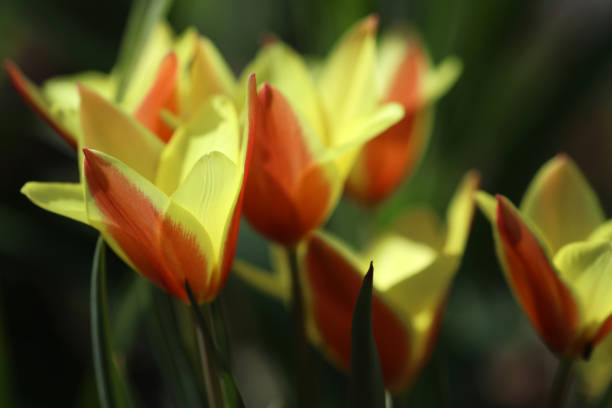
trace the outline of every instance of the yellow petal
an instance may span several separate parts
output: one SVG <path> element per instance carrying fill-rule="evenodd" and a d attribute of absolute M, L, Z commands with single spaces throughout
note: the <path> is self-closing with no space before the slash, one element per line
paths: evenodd
<path fill-rule="evenodd" d="M 377 16 L 369 16 L 353 26 L 340 40 L 328 57 L 318 77 L 318 86 L 328 117 L 332 119 L 329 125 L 333 127 L 343 126 L 353 118 L 363 116 L 374 109 L 378 100 L 375 79 L 376 47 L 375 38 L 378 21 Z"/>
<path fill-rule="evenodd" d="M 81 72 L 74 75 L 57 77 L 47 80 L 42 86 L 42 93 L 53 109 L 72 111 L 78 111 L 80 104 L 80 100 L 79 91 L 77 85 L 79 84 L 93 90 L 102 97 L 107 100 L 112 100 L 114 96 L 116 87 L 116 79 L 110 75 L 99 72 Z"/>
<path fill-rule="evenodd" d="M 149 180 L 155 180 L 159 158 L 164 144 L 153 134 L 131 117 L 124 113 L 91 90 L 81 86 L 80 90 L 81 102 L 81 121 L 83 133 L 83 147 L 99 150 L 120 160 Z"/>
<path fill-rule="evenodd" d="M 198 113 L 192 117 L 189 122 L 177 130 L 161 155 L 157 177 L 156 184 L 160 189 L 168 194 L 172 194 L 189 173 L 197 161 L 205 155 L 213 151 L 221 152 L 238 166 L 240 158 L 239 131 L 239 124 L 237 114 L 231 100 L 226 97 L 218 96 L 211 99 L 201 107 Z"/>
<path fill-rule="evenodd" d="M 464 250 L 468 237 L 473 218 L 475 207 L 474 198 L 480 182 L 480 174 L 475 171 L 469 171 L 463 178 L 452 199 L 447 211 L 447 236 L 444 251 L 447 253 L 461 256 Z"/>
<path fill-rule="evenodd" d="M 188 95 L 188 100 L 185 104 L 185 114 L 188 116 L 192 115 L 201 105 L 214 95 L 226 95 L 232 97 L 235 92 L 236 85 L 236 81 L 233 74 L 225 61 L 213 43 L 207 38 L 201 37 L 197 45 L 191 68 Z"/>
<path fill-rule="evenodd" d="M 241 183 L 241 178 L 236 164 L 221 152 L 214 151 L 202 157 L 193 167 L 191 171 L 173 194 L 172 199 L 190 212 L 205 228 L 210 237 L 215 254 L 220 258 L 226 229 L 231 219 L 235 202 L 240 191 Z"/>
<path fill-rule="evenodd" d="M 423 97 L 425 101 L 430 103 L 434 102 L 446 93 L 455 83 L 461 74 L 462 70 L 462 62 L 456 57 L 447 57 L 436 67 L 428 71 L 423 86 Z"/>
<path fill-rule="evenodd" d="M 321 160 L 336 160 L 342 179 L 346 178 L 359 152 L 359 148 L 369 140 L 377 136 L 389 127 L 399 121 L 404 116 L 404 111 L 400 104 L 390 103 L 384 105 L 377 109 L 369 115 L 352 121 L 339 130 L 337 134 L 333 135 L 333 143 L 328 151 Z"/>
<path fill-rule="evenodd" d="M 54 183 L 28 182 L 22 187 L 21 192 L 25 195 L 35 204 L 44 209 L 80 222 L 87 223 L 83 185 L 76 183 Z"/>
<path fill-rule="evenodd" d="M 140 103 L 147 92 L 155 77 L 159 66 L 163 58 L 172 50 L 173 44 L 173 34 L 171 29 L 167 22 L 159 22 L 151 33 L 147 42 L 130 77 L 124 98 L 121 102 L 122 106 L 129 112 L 133 111 Z"/>
<path fill-rule="evenodd" d="M 581 320 L 581 326 L 587 330 L 589 334 L 594 335 L 599 329 L 601 325 L 612 313 L 612 270 L 612 241 L 589 241 L 587 242 L 577 242 L 566 245 L 560 249 L 554 258 L 554 263 L 561 276 L 573 290 L 580 304 Z"/>
<path fill-rule="evenodd" d="M 238 276 L 258 290 L 281 301 L 288 306 L 291 297 L 289 276 L 278 270 L 271 272 L 262 269 L 252 265 L 244 261 L 237 259 L 234 263 L 233 269 Z"/>
<path fill-rule="evenodd" d="M 590 241 L 601 240 L 605 240 L 612 241 L 612 220 L 608 220 L 595 229 L 591 234 L 588 239 Z"/>
<path fill-rule="evenodd" d="M 606 219 L 595 194 L 585 178 L 571 159 L 565 155 L 558 155 L 543 166 L 539 171 L 530 185 L 520 206 L 521 212 L 537 226 L 550 246 L 553 253 L 568 243 L 585 240 Z"/>

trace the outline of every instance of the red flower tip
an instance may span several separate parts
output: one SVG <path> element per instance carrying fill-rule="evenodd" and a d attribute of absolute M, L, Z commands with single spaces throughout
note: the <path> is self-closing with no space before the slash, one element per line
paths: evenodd
<path fill-rule="evenodd" d="M 276 34 L 268 32 L 265 32 L 260 38 L 260 44 L 262 48 L 265 47 L 275 44 L 279 42 L 279 39 Z"/>
<path fill-rule="evenodd" d="M 362 29 L 364 33 L 368 34 L 373 33 L 377 31 L 380 19 L 378 15 L 374 13 L 365 18 L 362 24 Z"/>
<path fill-rule="evenodd" d="M 270 84 L 265 82 L 262 86 L 262 88 L 259 93 L 259 96 L 262 106 L 266 107 L 270 105 L 272 98 L 272 88 Z"/>
<path fill-rule="evenodd" d="M 497 204 L 498 202 L 497 211 L 497 220 L 500 231 L 508 240 L 511 245 L 516 245 L 522 239 L 521 226 L 517 220 L 515 215 L 504 197 L 499 194 L 496 194 Z"/>

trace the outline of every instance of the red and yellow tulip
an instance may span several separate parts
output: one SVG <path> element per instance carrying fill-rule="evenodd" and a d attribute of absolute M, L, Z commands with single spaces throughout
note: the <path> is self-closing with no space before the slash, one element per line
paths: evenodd
<path fill-rule="evenodd" d="M 255 148 L 245 201 L 245 213 L 248 220 L 258 231 L 271 240 L 292 247 L 310 232 L 324 223 L 337 203 L 346 178 L 359 148 L 364 143 L 401 119 L 403 112 L 398 104 L 377 105 L 375 82 L 375 33 L 378 20 L 374 17 L 368 17 L 349 30 L 335 47 L 316 75 L 311 73 L 300 56 L 280 41 L 273 41 L 267 44 L 246 71 L 256 73 L 260 81 L 265 82 L 258 95 L 258 124 L 255 134 Z"/>
<path fill-rule="evenodd" d="M 256 86 L 253 74 L 248 83 L 248 113 L 242 136 L 237 112 L 232 101 L 221 95 L 210 98 L 199 112 L 178 128 L 167 145 L 133 117 L 84 86 L 79 86 L 81 137 L 79 141 L 83 153 L 80 157 L 81 183 L 27 183 L 21 190 L 29 199 L 42 208 L 87 224 L 99 230 L 106 241 L 124 261 L 148 279 L 177 298 L 188 301 L 184 283 L 188 281 L 198 301 L 205 302 L 212 300 L 223 286 L 231 267 L 236 246 L 246 173 L 253 143 L 251 135 L 255 126 Z"/>
<path fill-rule="evenodd" d="M 346 191 L 349 196 L 363 203 L 373 205 L 383 200 L 396 190 L 404 179 L 408 178 L 424 154 L 430 134 L 434 102 L 452 86 L 461 72 L 461 64 L 457 58 L 451 57 L 446 59 L 437 67 L 433 69 L 429 56 L 416 35 L 398 31 L 382 38 L 378 61 L 377 72 L 379 88 L 379 97 L 382 103 L 393 102 L 401 103 L 406 113 L 403 119 L 389 128 L 381 135 L 367 142 L 363 147 L 346 182 Z"/>
<path fill-rule="evenodd" d="M 176 39 L 167 24 L 161 22 L 152 33 L 131 76 L 121 101 L 116 101 L 119 90 L 119 76 L 115 68 L 108 74 L 97 72 L 85 72 L 70 76 L 53 78 L 47 81 L 39 88 L 26 77 L 12 61 L 5 61 L 5 68 L 15 87 L 27 103 L 74 149 L 78 148 L 82 135 L 79 110 L 80 100 L 79 84 L 92 90 L 105 99 L 114 103 L 122 110 L 130 114 L 166 144 L 177 126 L 194 114 L 207 99 L 216 94 L 235 95 L 236 82 L 228 67 L 210 40 L 199 36 L 194 29 L 190 29 Z"/>
<path fill-rule="evenodd" d="M 542 167 L 531 183 L 518 210 L 507 198 L 500 195 L 494 197 L 479 192 L 478 201 L 480 207 L 492 224 L 497 254 L 509 284 L 535 329 L 552 352 L 563 357 L 589 357 L 594 347 L 604 339 L 612 327 L 612 299 L 610 292 L 612 257 L 612 223 L 607 221 L 595 194 L 585 178 L 571 159 L 564 155 L 558 155 Z"/>
<path fill-rule="evenodd" d="M 343 370 L 348 370 L 350 362 L 350 338 L 352 315 L 363 277 L 371 259 L 374 263 L 373 330 L 380 358 L 386 386 L 394 392 L 401 392 L 407 388 L 427 361 L 433 349 L 443 315 L 446 300 L 453 277 L 460 264 L 474 212 L 474 198 L 479 182 L 479 175 L 472 172 L 465 177 L 450 204 L 447 213 L 447 224 L 444 229 L 430 210 L 420 210 L 407 214 L 404 220 L 407 231 L 388 234 L 377 241 L 362 253 L 356 253 L 337 240 L 322 232 L 314 232 L 299 248 L 300 270 L 306 306 L 307 333 L 311 341 L 325 351 L 326 355 Z M 283 251 L 273 251 L 276 273 L 270 274 L 239 261 L 234 265 L 238 275 L 259 289 L 288 303 L 290 299 L 288 263 Z"/>

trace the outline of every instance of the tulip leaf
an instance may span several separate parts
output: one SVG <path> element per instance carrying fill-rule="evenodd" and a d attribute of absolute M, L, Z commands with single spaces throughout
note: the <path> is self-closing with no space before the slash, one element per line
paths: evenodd
<path fill-rule="evenodd" d="M 155 355 L 159 360 L 164 381 L 168 385 L 176 406 L 193 408 L 205 406 L 203 395 L 200 393 L 197 382 L 198 376 L 190 360 L 191 356 L 186 345 L 182 340 L 182 336 L 178 335 L 180 331 L 178 318 L 174 304 L 174 299 L 166 293 L 154 288 L 152 295 L 153 319 L 151 323 L 151 339 Z"/>
<path fill-rule="evenodd" d="M 354 310 L 351 332 L 351 361 L 349 385 L 349 407 L 385 408 L 385 391 L 381 366 L 373 334 L 372 317 L 373 264 L 370 263 L 370 267 L 363 281 Z"/>
<path fill-rule="evenodd" d="M 131 404 L 127 386 L 120 375 L 112 356 L 111 340 L 106 289 L 106 265 L 105 244 L 101 236 L 97 243 L 92 266 L 90 301 L 90 311 L 94 369 L 100 405 L 103 408 L 115 408 L 130 407 Z"/>

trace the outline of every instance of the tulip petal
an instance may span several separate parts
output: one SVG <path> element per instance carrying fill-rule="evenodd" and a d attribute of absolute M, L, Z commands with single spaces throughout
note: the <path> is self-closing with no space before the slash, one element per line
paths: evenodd
<path fill-rule="evenodd" d="M 605 217 L 598 200 L 594 192 L 574 162 L 567 155 L 558 155 L 541 168 L 530 185 L 524 197 L 520 207 L 523 214 L 530 219 L 540 230 L 554 253 L 567 243 L 586 240 L 591 233 L 604 222 Z"/>
<path fill-rule="evenodd" d="M 408 40 L 405 44 L 403 55 L 394 72 L 384 95 L 384 100 L 401 103 L 408 114 L 412 114 L 423 106 L 423 86 L 425 73 L 429 64 L 427 56 L 419 43 L 415 40 Z"/>
<path fill-rule="evenodd" d="M 432 103 L 448 92 L 449 89 L 454 85 L 461 74 L 463 68 L 461 60 L 456 57 L 447 57 L 435 68 L 428 71 L 424 81 L 422 93 L 422 100 L 426 103 Z"/>
<path fill-rule="evenodd" d="M 185 113 L 189 116 L 195 112 L 201 104 L 214 95 L 222 95 L 233 96 L 235 91 L 236 81 L 232 72 L 214 44 L 207 37 L 201 37 L 197 45 L 191 68 L 190 77 L 189 102 L 184 106 L 190 110 Z"/>
<path fill-rule="evenodd" d="M 23 74 L 13 62 L 8 60 L 4 62 L 4 67 L 14 86 L 29 106 L 55 131 L 72 147 L 75 149 L 77 148 L 77 138 L 75 128 L 68 123 L 65 123 L 59 116 L 55 115 L 51 112 L 49 104 L 45 101 L 38 88 L 27 78 Z"/>
<path fill-rule="evenodd" d="M 538 332 L 553 352 L 563 355 L 569 352 L 577 330 L 579 319 L 577 306 L 572 294 L 568 288 L 560 279 L 553 267 L 545 251 L 534 234 L 520 217 L 512 204 L 505 197 L 497 196 L 497 213 L 494 227 L 497 251 L 508 280 L 523 308 Z"/>
<path fill-rule="evenodd" d="M 213 151 L 200 159 L 193 167 L 191 171 L 171 197 L 176 202 L 186 209 L 205 226 L 213 245 L 214 252 L 219 260 L 225 229 L 235 202 L 240 190 L 240 179 L 238 169 L 234 163 L 222 153 Z"/>
<path fill-rule="evenodd" d="M 367 251 L 368 256 L 378 265 L 381 272 L 381 277 L 375 281 L 377 288 L 384 292 L 385 297 L 397 310 L 401 310 L 401 315 L 412 318 L 422 313 L 433 313 L 440 301 L 446 294 L 459 263 L 461 257 L 455 255 L 439 254 L 433 249 L 420 243 L 408 240 L 398 235 L 390 235 L 374 243 L 372 248 Z"/>
<path fill-rule="evenodd" d="M 167 22 L 161 20 L 153 29 L 139 56 L 137 63 L 130 76 L 122 103 L 126 110 L 131 112 L 135 110 L 149 90 L 155 78 L 161 62 L 168 53 L 172 50 L 173 44 L 173 35 L 172 30 Z M 115 65 L 113 74 L 117 74 L 117 68 L 122 68 Z"/>
<path fill-rule="evenodd" d="M 376 48 L 375 37 L 378 24 L 378 16 L 371 15 L 357 23 L 347 31 L 331 52 L 322 69 L 318 79 L 318 85 L 324 106 L 329 117 L 335 119 L 328 125 L 332 127 L 343 126 L 353 118 L 363 116 L 374 109 L 378 100 L 375 79 L 375 70 Z"/>
<path fill-rule="evenodd" d="M 22 187 L 21 192 L 29 198 L 36 205 L 46 210 L 72 219 L 80 222 L 87 223 L 83 185 L 76 183 L 54 183 L 28 182 Z"/>
<path fill-rule="evenodd" d="M 158 161 L 164 144 L 153 134 L 129 116 L 121 111 L 92 91 L 80 85 L 79 89 L 81 100 L 81 121 L 83 133 L 83 147 L 102 151 L 122 161 L 149 180 L 154 180 L 157 170 Z"/>
<path fill-rule="evenodd" d="M 289 305 L 291 296 L 291 291 L 289 275 L 277 270 L 270 272 L 259 268 L 241 260 L 237 259 L 234 263 L 233 270 L 240 278 L 251 285 L 258 290 L 281 301 L 284 305 Z"/>
<path fill-rule="evenodd" d="M 447 211 L 447 238 L 444 250 L 447 254 L 461 255 L 465 248 L 473 218 L 475 209 L 475 195 L 480 183 L 481 176 L 477 171 L 471 170 L 463 178 L 452 199 Z"/>
<path fill-rule="evenodd" d="M 210 283 L 216 265 L 213 251 L 209 236 L 192 214 L 171 200 L 143 177 L 118 160 L 103 153 L 92 150 L 84 149 L 84 173 L 87 184 L 85 192 L 87 215 L 90 224 L 101 231 L 107 241 L 124 260 L 147 278 L 173 295 L 185 301 L 187 297 L 184 284 L 187 278 L 199 302 L 210 300 L 214 294 L 210 290 Z"/>
<path fill-rule="evenodd" d="M 566 245 L 560 249 L 554 258 L 554 265 L 560 272 L 561 276 L 573 290 L 580 305 L 581 319 L 581 327 L 585 327 L 588 333 L 583 335 L 589 339 L 593 339 L 602 325 L 612 313 L 612 298 L 610 294 L 612 290 L 612 241 L 588 241 L 586 242 L 577 242 Z"/>
<path fill-rule="evenodd" d="M 313 319 L 328 352 L 344 369 L 348 369 L 350 358 L 351 317 L 361 284 L 362 277 L 367 269 L 359 267 L 361 263 L 354 263 L 354 257 L 347 249 L 330 237 L 321 233 L 315 233 L 307 243 L 306 254 L 306 276 L 309 287 L 312 304 Z M 410 351 L 410 330 L 387 304 L 381 299 L 376 290 L 373 295 L 372 313 L 373 331 L 378 350 L 386 385 L 390 388 L 396 388 L 403 379 L 409 367 Z"/>
<path fill-rule="evenodd" d="M 237 165 L 240 159 L 239 155 L 240 139 L 238 116 L 232 102 L 227 97 L 217 96 L 207 101 L 191 119 L 183 126 L 179 128 L 173 136 L 161 155 L 156 181 L 156 185 L 167 194 L 172 194 L 178 186 L 187 176 L 201 157 L 214 151 L 221 152 Z"/>
<path fill-rule="evenodd" d="M 353 121 L 345 127 L 337 134 L 333 136 L 332 144 L 327 152 L 320 159 L 321 161 L 336 160 L 340 173 L 341 180 L 346 178 L 359 152 L 359 147 L 371 139 L 375 137 L 400 120 L 404 114 L 403 108 L 399 104 L 391 103 L 384 105 L 365 117 Z"/>
<path fill-rule="evenodd" d="M 310 73 L 301 56 L 279 40 L 265 46 L 257 56 L 254 62 L 245 68 L 244 73 L 255 72 L 260 83 L 270 83 L 283 94 L 299 118 L 303 118 L 300 122 L 303 128 L 310 126 L 313 130 L 305 132 L 305 136 L 314 137 L 309 142 L 314 148 L 327 142 L 324 138 L 327 132 L 320 101 Z"/>
<path fill-rule="evenodd" d="M 602 224 L 597 227 L 591 234 L 588 238 L 589 241 L 604 240 L 612 241 L 612 220 L 608 220 Z"/>
<path fill-rule="evenodd" d="M 347 193 L 365 203 L 375 205 L 390 195 L 414 170 L 422 157 L 428 143 L 434 114 L 432 108 L 418 111 L 407 111 L 402 119 L 371 140 L 364 146 L 354 164 L 348 179 L 346 187 Z"/>
<path fill-rule="evenodd" d="M 174 130 L 168 127 L 161 116 L 161 111 L 165 109 L 175 114 L 178 114 L 178 91 L 177 87 L 178 59 L 175 53 L 171 51 L 162 61 L 157 72 L 157 75 L 151 87 L 134 114 L 135 118 L 152 132 L 156 134 L 163 142 L 168 142 Z"/>
<path fill-rule="evenodd" d="M 400 214 L 394 224 L 393 231 L 412 241 L 422 243 L 437 251 L 441 251 L 446 239 L 446 232 L 442 223 L 435 211 L 427 207 L 414 207 Z"/>

